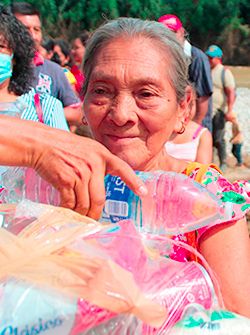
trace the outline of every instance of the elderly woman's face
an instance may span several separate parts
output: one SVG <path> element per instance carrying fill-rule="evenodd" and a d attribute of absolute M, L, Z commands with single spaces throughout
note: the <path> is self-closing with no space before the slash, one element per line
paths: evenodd
<path fill-rule="evenodd" d="M 84 111 L 95 138 L 102 143 L 113 153 L 123 159 L 135 169 L 145 169 L 162 154 L 164 144 L 175 129 L 180 130 L 180 124 L 179 115 L 183 113 L 183 107 L 177 103 L 176 93 L 169 80 L 167 68 L 171 65 L 171 61 L 163 50 L 144 37 L 136 39 L 117 39 L 103 48 L 96 57 L 94 66 L 90 78 L 84 102 Z"/>

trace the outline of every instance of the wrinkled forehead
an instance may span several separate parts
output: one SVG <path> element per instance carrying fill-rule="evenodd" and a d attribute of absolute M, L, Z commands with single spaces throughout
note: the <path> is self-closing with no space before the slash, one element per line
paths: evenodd
<path fill-rule="evenodd" d="M 162 65 L 162 68 L 170 66 L 171 60 L 171 53 L 168 47 L 163 45 L 159 41 L 148 38 L 144 36 L 137 36 L 133 37 L 121 36 L 109 41 L 105 44 L 95 53 L 94 58 L 95 58 L 94 67 L 99 65 L 103 61 L 109 62 L 112 67 L 112 60 L 121 58 L 121 63 L 124 59 L 138 64 L 142 63 L 145 64 L 154 62 Z"/>

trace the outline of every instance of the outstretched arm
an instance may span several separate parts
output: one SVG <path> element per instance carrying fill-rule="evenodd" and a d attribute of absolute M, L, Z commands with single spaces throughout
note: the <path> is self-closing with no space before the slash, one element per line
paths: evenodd
<path fill-rule="evenodd" d="M 77 211 L 96 219 L 100 216 L 105 199 L 104 176 L 109 173 L 115 175 L 119 175 L 123 180 L 133 191 L 139 195 L 145 194 L 147 192 L 143 183 L 134 173 L 132 169 L 123 161 L 112 154 L 102 145 L 96 141 L 73 134 L 65 131 L 54 129 L 44 125 L 30 121 L 15 119 L 11 117 L 0 116 L 0 123 L 1 127 L 0 138 L 0 165 L 25 166 L 32 167 L 45 179 L 49 182 L 60 192 L 61 198 L 61 205 Z"/>

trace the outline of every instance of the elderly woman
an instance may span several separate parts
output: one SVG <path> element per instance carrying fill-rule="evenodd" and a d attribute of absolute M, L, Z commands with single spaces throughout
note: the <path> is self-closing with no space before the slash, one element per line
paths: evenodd
<path fill-rule="evenodd" d="M 188 80 L 188 63 L 182 48 L 177 41 L 173 33 L 159 23 L 128 18 L 123 18 L 107 23 L 98 29 L 91 38 L 86 49 L 83 71 L 86 77 L 84 87 L 84 108 L 86 119 L 96 140 L 102 143 L 114 154 L 125 161 L 135 170 L 147 171 L 162 170 L 184 173 L 195 179 L 199 169 L 193 169 L 187 162 L 170 157 L 164 149 L 164 144 L 170 137 L 172 133 L 180 133 L 185 130 L 184 121 L 189 109 L 191 90 Z M 231 310 L 250 317 L 250 247 L 246 221 L 243 213 L 231 199 L 232 212 L 231 219 L 227 222 L 221 222 L 210 229 L 203 229 L 196 231 L 193 237 L 194 243 L 187 239 L 189 244 L 193 244 L 202 254 L 218 277 L 226 307 Z M 217 170 L 210 167 L 201 179 L 201 183 L 218 196 L 223 197 L 224 188 L 228 190 L 230 185 L 220 174 Z M 233 217 L 237 210 L 237 220 Z M 231 191 L 237 198 L 237 192 Z"/>
<path fill-rule="evenodd" d="M 35 53 L 33 40 L 28 31 L 13 15 L 0 6 L 0 102 L 9 103 L 13 103 L 18 102 L 23 108 L 22 118 L 35 121 L 40 121 L 52 127 L 68 130 L 68 126 L 65 118 L 62 104 L 59 100 L 47 94 L 37 94 L 34 89 L 31 89 L 31 83 L 33 78 L 34 72 L 33 58 Z M 46 77 L 44 80 L 46 85 Z"/>

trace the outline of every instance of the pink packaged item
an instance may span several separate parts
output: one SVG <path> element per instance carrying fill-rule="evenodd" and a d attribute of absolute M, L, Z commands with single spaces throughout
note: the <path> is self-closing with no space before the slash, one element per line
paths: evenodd
<path fill-rule="evenodd" d="M 211 280 L 202 266 L 194 262 L 180 263 L 164 257 L 167 247 L 171 248 L 172 242 L 166 238 L 139 234 L 131 221 L 124 221 L 116 225 L 105 226 L 64 208 L 55 207 L 26 202 L 21 202 L 16 208 L 12 207 L 12 225 L 8 225 L 11 231 L 20 231 L 17 235 L 0 228 L 1 239 L 0 262 L 1 293 L 0 300 L 0 333 L 28 330 L 37 330 L 50 325 L 50 334 L 70 335 L 83 334 L 100 334 L 104 333 L 120 335 L 126 332 L 137 334 L 158 334 L 171 328 L 180 319 L 183 309 L 191 302 L 199 303 L 207 309 L 212 307 L 215 296 Z M 0 206 L 2 215 L 10 215 L 10 207 Z"/>

